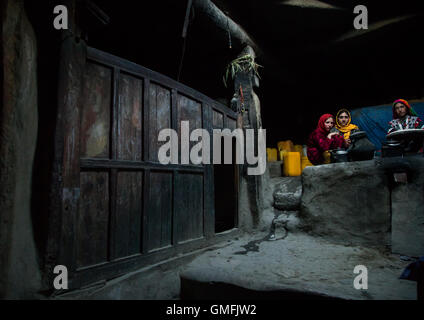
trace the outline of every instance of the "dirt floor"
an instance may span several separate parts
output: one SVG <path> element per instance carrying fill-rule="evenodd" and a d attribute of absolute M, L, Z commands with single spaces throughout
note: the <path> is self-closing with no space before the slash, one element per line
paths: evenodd
<path fill-rule="evenodd" d="M 276 233 L 276 241 L 270 241 L 267 233 L 260 233 L 253 235 L 245 235 L 229 242 L 220 249 L 205 252 L 183 268 L 183 276 L 196 281 L 207 283 L 225 283 L 256 291 L 289 290 L 297 290 L 346 299 L 375 300 L 409 299 L 416 300 L 416 283 L 398 279 L 403 270 L 411 261 L 405 261 L 399 256 L 367 248 L 332 244 L 320 238 L 312 237 L 302 233 L 290 233 L 286 236 L 282 233 Z M 357 265 L 364 265 L 368 271 L 368 290 L 356 290 L 353 285 L 355 277 L 354 270 Z"/>

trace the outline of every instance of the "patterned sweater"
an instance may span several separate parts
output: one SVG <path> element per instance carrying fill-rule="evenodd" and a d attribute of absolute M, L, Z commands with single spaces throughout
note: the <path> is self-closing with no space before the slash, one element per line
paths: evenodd
<path fill-rule="evenodd" d="M 414 116 L 407 115 L 402 119 L 395 119 L 389 122 L 389 129 L 387 133 L 388 134 L 399 130 L 410 129 L 420 129 L 424 128 L 422 122 L 418 117 Z"/>

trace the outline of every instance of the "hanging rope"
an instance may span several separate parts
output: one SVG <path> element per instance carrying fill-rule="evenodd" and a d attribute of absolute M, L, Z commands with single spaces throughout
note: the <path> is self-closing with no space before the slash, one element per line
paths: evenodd
<path fill-rule="evenodd" d="M 232 49 L 232 41 L 230 29 L 229 22 L 228 12 L 227 14 L 227 29 L 228 35 L 229 45 L 229 49 Z"/>
<path fill-rule="evenodd" d="M 239 113 L 244 113 L 246 111 L 245 108 L 245 103 L 243 91 L 242 85 L 240 85 L 240 104 L 241 108 Z"/>
<path fill-rule="evenodd" d="M 192 9 L 192 1 L 194 0 L 188 0 L 184 24 L 182 36 L 183 40 L 183 45 L 182 54 L 179 67 L 177 79 L 178 83 L 180 81 L 183 65 L 186 50 L 187 42 L 187 31 L 189 26 L 190 18 L 190 13 Z"/>

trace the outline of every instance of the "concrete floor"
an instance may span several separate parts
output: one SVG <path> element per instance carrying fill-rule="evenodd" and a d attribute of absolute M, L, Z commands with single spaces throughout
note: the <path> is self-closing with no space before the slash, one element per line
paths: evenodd
<path fill-rule="evenodd" d="M 210 285 L 220 283 L 234 286 L 256 292 L 258 299 L 266 292 L 280 292 L 278 298 L 284 297 L 284 293 L 292 290 L 323 297 L 329 297 L 360 300 L 416 300 L 416 283 L 398 279 L 404 268 L 411 262 L 401 260 L 399 256 L 367 248 L 351 246 L 336 245 L 319 238 L 312 237 L 301 233 L 289 233 L 285 239 L 281 240 L 284 234 L 276 235 L 277 241 L 266 241 L 268 234 L 264 233 L 258 233 L 253 235 L 244 235 L 232 241 L 228 242 L 226 246 L 216 250 L 206 252 L 200 255 L 182 269 L 181 273 L 183 290 L 184 290 L 183 279 L 197 283 L 197 289 L 190 288 L 194 292 L 182 292 L 183 296 L 194 298 L 191 294 L 195 293 L 195 299 L 221 298 L 226 297 L 224 292 L 217 290 L 217 296 L 210 295 Z M 365 265 L 368 270 L 368 290 L 356 290 L 353 285 L 354 280 L 357 275 L 353 272 L 356 265 Z M 200 284 L 204 284 L 203 290 Z M 256 298 L 254 293 L 251 297 Z M 241 297 L 232 296 L 236 299 Z"/>

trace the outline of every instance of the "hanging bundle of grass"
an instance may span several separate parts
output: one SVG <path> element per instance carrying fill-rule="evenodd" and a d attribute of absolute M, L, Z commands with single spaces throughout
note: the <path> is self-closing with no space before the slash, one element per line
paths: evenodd
<path fill-rule="evenodd" d="M 224 76 L 223 79 L 225 87 L 227 87 L 227 83 L 230 75 L 231 73 L 231 78 L 234 79 L 236 74 L 239 72 L 249 72 L 253 70 L 258 77 L 260 78 L 259 72 L 259 68 L 262 67 L 256 63 L 254 58 L 250 55 L 248 54 L 243 56 L 242 56 L 234 60 L 228 65 Z"/>

